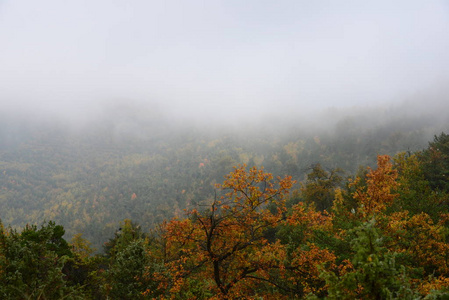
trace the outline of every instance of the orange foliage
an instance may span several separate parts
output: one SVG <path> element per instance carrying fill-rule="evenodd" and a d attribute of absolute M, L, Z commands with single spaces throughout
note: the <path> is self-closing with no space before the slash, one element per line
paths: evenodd
<path fill-rule="evenodd" d="M 418 287 L 418 291 L 423 295 L 427 295 L 433 290 L 448 289 L 449 287 L 449 278 L 447 277 L 442 276 L 436 277 L 430 276 L 427 280 L 423 280 L 419 285 Z"/>
<path fill-rule="evenodd" d="M 393 169 L 393 166 L 388 155 L 378 155 L 377 162 L 378 168 L 375 170 L 370 170 L 366 180 L 367 185 L 366 189 L 361 187 L 358 188 L 353 195 L 354 199 L 357 200 L 361 208 L 361 216 L 363 220 L 369 220 L 374 215 L 383 212 L 387 207 L 391 205 L 398 196 L 398 194 L 393 192 L 399 185 L 396 180 L 398 176 L 397 171 Z M 354 186 L 358 184 L 361 178 L 357 178 L 351 185 Z"/>
<path fill-rule="evenodd" d="M 314 230 L 332 231 L 332 218 L 326 211 L 320 212 L 315 210 L 308 207 L 303 203 L 300 203 L 293 206 L 291 215 L 288 216 L 285 222 L 286 224 L 296 226 L 302 226 L 304 229 L 303 233 L 306 239 L 311 237 Z"/>
<path fill-rule="evenodd" d="M 302 284 L 303 294 L 314 293 L 321 293 L 325 288 L 323 281 L 320 277 L 321 270 L 318 268 L 322 265 L 328 265 L 327 268 L 336 268 L 334 263 L 336 258 L 334 254 L 327 249 L 321 249 L 313 243 L 307 243 L 307 250 L 299 248 L 294 251 L 292 255 L 293 257 L 289 268 L 293 271 L 287 279 L 289 281 L 294 285 Z"/>
<path fill-rule="evenodd" d="M 434 224 L 432 220 L 427 214 L 423 213 L 409 217 L 406 212 L 395 213 L 390 219 L 388 234 L 393 238 L 389 248 L 397 252 L 402 252 L 415 261 L 415 267 L 423 267 L 432 273 L 449 275 L 449 267 L 448 263 L 449 255 L 449 246 L 445 241 L 444 232 L 444 227 L 438 224 Z"/>
<path fill-rule="evenodd" d="M 169 275 L 165 276 L 164 287 L 169 289 L 171 295 L 181 292 L 187 278 L 195 278 L 204 282 L 210 282 L 210 290 L 222 298 L 234 298 L 242 294 L 250 295 L 256 283 L 264 280 L 268 280 L 264 271 L 280 264 L 279 258 L 284 254 L 280 243 L 269 244 L 265 236 L 266 229 L 276 226 L 280 222 L 285 211 L 285 197 L 294 182 L 290 177 L 278 178 L 277 183 L 274 182 L 272 175 L 254 167 L 247 171 L 245 165 L 237 168 L 227 176 L 222 185 L 217 185 L 218 189 L 225 191 L 224 195 L 215 199 L 208 210 L 200 211 L 195 209 L 188 212 L 189 219 L 169 221 L 163 228 L 163 239 L 166 240 L 164 258 Z M 272 212 L 268 207 L 268 203 L 275 203 L 276 208 Z"/>
<path fill-rule="evenodd" d="M 429 294 L 430 290 L 449 287 L 449 246 L 445 240 L 445 226 L 449 219 L 449 214 L 442 214 L 439 222 L 434 223 L 428 214 L 424 213 L 413 215 L 406 211 L 391 212 L 387 210 L 399 196 L 396 192 L 399 186 L 398 175 L 388 156 L 378 156 L 378 167 L 366 174 L 366 186 L 359 177 L 349 185 L 355 192 L 336 189 L 332 213 L 317 211 L 311 206 L 301 203 L 294 205 L 288 213 L 285 204 L 286 197 L 294 182 L 290 177 L 273 179 L 272 175 L 255 167 L 247 170 L 245 165 L 236 168 L 228 175 L 223 183 L 215 186 L 223 196 L 217 196 L 206 210 L 195 209 L 188 211 L 186 219 L 174 219 L 161 225 L 161 247 L 158 254 L 164 262 L 164 270 L 151 275 L 160 283 L 159 288 L 171 296 L 186 292 L 196 282 L 201 282 L 204 289 L 213 295 L 211 299 L 259 298 L 268 299 L 278 299 L 292 297 L 303 297 L 310 293 L 325 296 L 328 288 L 322 276 L 323 270 L 329 270 L 338 277 L 355 271 L 350 259 L 337 264 L 338 258 L 332 251 L 318 246 L 317 232 L 329 234 L 343 242 L 348 237 L 347 230 L 362 223 L 375 218 L 381 236 L 386 238 L 384 244 L 388 253 L 398 253 L 397 263 L 407 263 L 407 271 L 421 269 L 424 276 L 410 281 L 411 285 L 423 295 Z M 286 231 L 292 242 L 280 241 L 272 233 L 274 229 Z M 361 284 L 348 288 L 349 298 L 363 293 Z"/>

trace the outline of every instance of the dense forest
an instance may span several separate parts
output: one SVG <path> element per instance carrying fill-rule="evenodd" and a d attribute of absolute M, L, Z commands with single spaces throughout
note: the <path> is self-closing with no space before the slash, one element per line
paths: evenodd
<path fill-rule="evenodd" d="M 356 173 L 360 166 L 375 166 L 377 154 L 393 155 L 403 151 L 415 152 L 425 148 L 434 135 L 446 131 L 449 120 L 428 103 L 431 111 L 406 103 L 400 107 L 385 109 L 326 110 L 319 115 L 298 115 L 298 119 L 268 117 L 261 122 L 256 122 L 250 117 L 246 120 L 231 120 L 223 126 L 209 119 L 198 124 L 165 116 L 159 111 L 123 104 L 106 108 L 97 118 L 83 122 L 78 119 L 79 126 L 72 126 L 66 119 L 37 119 L 31 115 L 3 114 L 0 121 L 0 218 L 5 225 L 20 228 L 27 224 L 38 224 L 45 220 L 52 220 L 64 226 L 68 240 L 80 232 L 101 251 L 102 245 L 117 229 L 120 221 L 130 219 L 148 229 L 173 216 L 182 216 L 185 208 L 192 208 L 201 203 L 209 203 L 214 194 L 214 185 L 223 181 L 224 176 L 240 164 L 263 167 L 275 176 L 291 175 L 297 182 L 295 189 L 318 162 L 326 171 L 339 168 L 346 177 Z M 448 107 L 437 103 L 436 107 Z"/>
<path fill-rule="evenodd" d="M 449 1 L 312 1 L 298 0 L 268 1 L 149 1 L 145 0 L 31 1 L 0 0 L 0 300 L 221 299 L 309 299 L 402 299 L 449 299 Z"/>
<path fill-rule="evenodd" d="M 0 251 L 0 296 L 7 299 L 135 299 L 139 298 L 208 299 L 321 299 L 444 299 L 449 296 L 448 246 L 449 221 L 449 136 L 445 134 L 448 122 L 445 118 L 431 118 L 424 113 L 413 116 L 393 110 L 366 110 L 346 114 L 333 110 L 325 112 L 314 124 L 272 119 L 264 123 L 222 127 L 175 123 L 154 113 L 120 108 L 108 113 L 109 119 L 102 118 L 74 128 L 63 122 L 30 122 L 5 116 L 1 119 L 0 180 L 0 210 L 1 228 Z M 333 119 L 321 125 L 331 115 Z"/>

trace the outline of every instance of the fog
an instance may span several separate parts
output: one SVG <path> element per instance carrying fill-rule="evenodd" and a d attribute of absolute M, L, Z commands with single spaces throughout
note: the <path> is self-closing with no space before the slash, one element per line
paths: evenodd
<path fill-rule="evenodd" d="M 415 153 L 425 149 L 435 135 L 449 131 L 449 2 L 433 0 L 364 1 L 290 0 L 155 1 L 149 0 L 0 0 L 0 218 L 3 225 L 22 226 L 52 219 L 65 227 L 68 238 L 80 232 L 100 250 L 106 237 L 112 237 L 121 220 L 130 219 L 148 229 L 192 207 L 214 199 L 214 186 L 238 165 L 261 166 L 276 176 L 292 175 L 300 184 L 314 165 L 329 171 L 340 167 L 349 177 L 365 166 L 375 167 L 377 154 Z"/>
<path fill-rule="evenodd" d="M 248 122 L 275 117 L 292 120 L 317 112 L 373 107 L 399 107 L 408 101 L 416 103 L 428 101 L 427 93 L 441 105 L 447 103 L 444 93 L 438 94 L 449 81 L 449 6 L 447 1 L 167 1 L 117 1 L 113 0 L 81 1 L 21 1 L 5 0 L 0 2 L 0 104 L 2 112 L 19 112 L 30 116 L 44 118 L 55 116 L 74 124 L 101 117 L 119 107 L 131 103 L 150 118 L 162 114 L 175 121 L 199 120 L 218 123 L 231 123 L 237 120 Z"/>

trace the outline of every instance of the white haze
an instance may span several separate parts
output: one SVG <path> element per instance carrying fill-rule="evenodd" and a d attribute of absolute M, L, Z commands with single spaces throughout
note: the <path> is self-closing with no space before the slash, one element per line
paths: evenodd
<path fill-rule="evenodd" d="M 2 111 L 23 111 L 33 115 L 62 115 L 73 122 L 92 118 L 109 110 L 104 108 L 115 102 L 134 102 L 145 110 L 168 113 L 175 119 L 203 119 L 220 121 L 237 118 L 251 120 L 273 115 L 294 118 L 295 114 L 304 115 L 307 111 L 328 108 L 361 107 L 397 104 L 417 94 L 440 89 L 449 84 L 449 5 L 447 1 L 231 1 L 166 1 L 78 0 L 74 1 L 48 0 L 1 0 L 0 5 L 0 103 Z"/>

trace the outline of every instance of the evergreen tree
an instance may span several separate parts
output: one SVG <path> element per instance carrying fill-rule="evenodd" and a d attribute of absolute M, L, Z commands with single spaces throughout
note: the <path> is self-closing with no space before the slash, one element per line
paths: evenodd
<path fill-rule="evenodd" d="M 55 224 L 54 222 L 50 222 L 39 229 L 35 226 L 27 225 L 21 233 L 13 229 L 9 228 L 0 232 L 0 298 L 5 299 L 83 299 L 82 293 L 78 287 L 72 285 L 65 280 L 64 268 L 70 260 L 72 254 L 67 243 L 62 237 L 64 233 L 63 227 Z"/>

